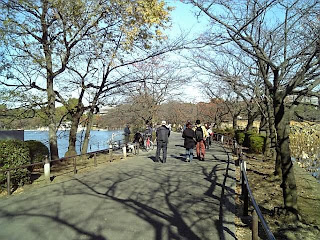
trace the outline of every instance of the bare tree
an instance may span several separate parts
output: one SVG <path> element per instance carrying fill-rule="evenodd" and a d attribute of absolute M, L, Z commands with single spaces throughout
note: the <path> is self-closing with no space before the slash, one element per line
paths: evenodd
<path fill-rule="evenodd" d="M 196 121 L 196 111 L 197 107 L 196 104 L 183 102 L 179 100 L 171 100 L 164 103 L 160 106 L 159 115 L 158 119 L 163 119 L 170 123 L 183 126 L 184 125 L 185 125 L 187 121 L 194 122 Z"/>
<path fill-rule="evenodd" d="M 214 32 L 210 32 L 210 37 L 215 40 L 215 45 L 231 42 L 248 55 L 255 59 L 263 82 L 269 93 L 272 100 L 277 138 L 277 154 L 281 163 L 282 183 L 284 206 L 288 211 L 297 214 L 297 196 L 295 179 L 290 155 L 288 131 L 291 111 L 303 96 L 314 93 L 314 89 L 318 86 L 320 81 L 319 76 L 319 38 L 318 29 L 319 23 L 316 16 L 319 6 L 319 1 L 285 1 L 266 0 L 262 1 L 184 1 L 192 4 L 211 20 Z M 287 97 L 293 94 L 297 96 L 296 100 L 290 103 L 286 101 Z"/>
<path fill-rule="evenodd" d="M 93 0 L 69 1 L 68 2 L 43 0 L 30 2 L 17 0 L 7 1 L 2 0 L 0 4 L 1 17 L 0 22 L 2 41 L 1 55 L 7 58 L 2 64 L 4 70 L 0 72 L 4 77 L 1 83 L 7 87 L 18 88 L 36 95 L 35 90 L 46 93 L 48 107 L 50 152 L 52 159 L 58 158 L 57 138 L 56 134 L 57 128 L 55 117 L 56 99 L 62 103 L 66 102 L 65 89 L 58 87 L 65 85 L 65 71 L 72 61 L 77 63 L 78 69 L 87 59 L 88 49 L 96 49 L 100 54 L 103 50 L 110 61 L 105 67 L 106 71 L 102 81 L 106 82 L 107 77 L 113 64 L 113 59 L 120 58 L 113 49 L 121 48 L 129 53 L 133 42 L 138 39 L 143 40 L 145 49 L 150 47 L 152 39 L 159 39 L 163 37 L 160 30 L 168 20 L 169 9 L 160 1 L 103 1 Z M 96 89 L 97 85 L 83 84 L 82 77 L 86 74 L 81 74 L 79 88 L 91 88 Z M 90 112 L 95 109 L 100 93 L 93 100 Z M 79 101 L 77 116 L 82 115 L 79 106 L 83 103 Z M 108 52 L 101 44 L 109 47 Z M 155 27 L 155 31 L 150 30 Z"/>
<path fill-rule="evenodd" d="M 209 98 L 212 99 L 220 98 L 223 99 L 222 103 L 224 104 L 226 109 L 227 109 L 227 112 L 231 117 L 233 125 L 233 129 L 237 130 L 237 120 L 240 115 L 244 110 L 243 104 L 241 104 L 240 97 L 235 92 L 229 85 L 222 81 L 217 80 L 215 81 L 209 80 L 207 81 L 202 81 L 204 91 Z M 214 81 L 217 84 L 213 84 Z"/>
<path fill-rule="evenodd" d="M 256 64 L 253 59 L 242 53 L 242 51 L 235 48 L 230 44 L 217 46 L 214 44 L 202 44 L 204 36 L 198 38 L 199 46 L 196 50 L 192 50 L 192 57 L 186 57 L 192 64 L 194 71 L 203 78 L 200 80 L 204 94 L 211 98 L 224 98 L 230 113 L 232 116 L 234 129 L 236 129 L 237 118 L 244 110 L 243 104 L 247 105 L 246 106 L 248 122 L 245 130 L 251 130 L 253 126 L 253 123 L 260 114 L 263 103 L 260 100 L 259 95 L 263 88 L 259 74 L 256 73 L 257 69 Z"/>
<path fill-rule="evenodd" d="M 125 96 L 130 96 L 125 101 L 131 104 L 130 112 L 143 121 L 143 123 L 154 123 L 159 121 L 158 114 L 160 105 L 171 98 L 176 94 L 179 94 L 176 90 L 184 80 L 180 71 L 178 65 L 165 60 L 165 56 L 157 56 L 159 57 L 152 58 L 146 62 L 135 64 L 136 69 L 135 74 L 130 74 L 129 79 L 132 79 L 133 84 L 128 84 L 126 89 L 124 92 Z"/>

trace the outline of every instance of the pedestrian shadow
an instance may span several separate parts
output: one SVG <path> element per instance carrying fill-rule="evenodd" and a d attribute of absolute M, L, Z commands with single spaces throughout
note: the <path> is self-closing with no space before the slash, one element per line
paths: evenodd
<path fill-rule="evenodd" d="M 227 238 L 236 239 L 236 237 L 233 226 L 234 226 L 234 222 L 228 221 L 226 216 L 227 212 L 235 214 L 235 204 L 234 199 L 235 191 L 232 184 L 226 180 L 229 178 L 232 179 L 231 182 L 235 182 L 236 180 L 234 176 L 234 170 L 229 166 L 232 165 L 232 158 L 223 147 L 223 149 L 227 159 L 222 159 L 216 155 L 212 153 L 213 160 L 221 162 L 217 165 L 215 165 L 209 172 L 206 168 L 202 167 L 202 171 L 204 178 L 210 185 L 208 189 L 204 193 L 204 195 L 208 196 L 220 202 L 219 207 L 219 218 L 215 222 L 215 226 L 219 233 L 220 239 L 224 240 Z M 216 194 L 216 189 L 218 186 L 221 190 L 220 196 Z M 222 182 L 218 181 L 218 176 L 224 176 L 223 180 Z M 223 174 L 219 173 L 220 171 L 224 172 Z"/>
<path fill-rule="evenodd" d="M 151 156 L 147 158 L 151 159 L 153 162 L 158 162 L 156 161 L 156 157 L 155 156 Z"/>
<path fill-rule="evenodd" d="M 185 159 L 185 155 L 183 154 L 178 155 L 180 156 L 174 155 L 170 155 L 170 157 L 184 162 L 187 161 Z"/>
<path fill-rule="evenodd" d="M 184 146 L 180 144 L 176 144 L 175 147 L 180 147 L 184 148 Z"/>

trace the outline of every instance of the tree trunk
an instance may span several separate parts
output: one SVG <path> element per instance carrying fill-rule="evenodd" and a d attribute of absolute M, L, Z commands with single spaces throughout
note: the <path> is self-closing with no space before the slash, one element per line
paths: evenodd
<path fill-rule="evenodd" d="M 215 122 L 216 126 L 217 129 L 221 129 L 221 121 L 217 121 Z"/>
<path fill-rule="evenodd" d="M 248 110 L 248 120 L 247 125 L 245 130 L 248 131 L 252 130 L 253 128 L 253 123 L 255 119 L 254 113 L 253 115 L 250 110 L 249 112 Z"/>
<path fill-rule="evenodd" d="M 57 141 L 57 137 L 56 133 L 57 129 L 55 116 L 55 99 L 54 84 L 54 79 L 52 59 L 52 53 L 50 48 L 50 44 L 48 30 L 48 25 L 46 21 L 46 15 L 48 12 L 48 1 L 43 1 L 42 11 L 41 18 L 42 36 L 41 41 L 45 57 L 47 80 L 47 86 L 46 86 L 48 102 L 48 110 L 49 132 L 49 144 L 51 161 L 52 160 L 60 159 L 59 158 Z"/>
<path fill-rule="evenodd" d="M 281 164 L 277 164 L 276 155 L 277 157 L 276 144 L 277 146 L 276 137 L 275 122 L 274 118 L 274 114 L 272 105 L 271 100 L 268 100 L 267 98 L 266 103 L 268 118 L 268 128 L 270 144 L 269 153 L 267 156 L 271 158 L 271 160 L 275 162 L 275 175 L 279 175 L 281 172 Z M 270 96 L 268 88 L 265 95 Z M 281 162 L 282 161 L 278 162 L 281 163 Z"/>
<path fill-rule="evenodd" d="M 54 160 L 59 159 L 56 130 L 57 131 L 55 115 L 55 95 L 53 87 L 53 79 L 52 74 L 48 73 L 47 80 L 47 87 L 48 107 L 48 111 L 49 131 L 49 144 L 51 160 Z"/>
<path fill-rule="evenodd" d="M 89 141 L 90 137 L 90 132 L 92 127 L 93 119 L 93 114 L 94 108 L 91 108 L 90 112 L 88 114 L 88 118 L 86 126 L 86 130 L 84 140 L 82 147 L 81 154 L 86 154 L 88 150 Z"/>
<path fill-rule="evenodd" d="M 293 164 L 291 160 L 291 157 L 289 145 L 289 135 L 290 113 L 289 109 L 285 108 L 283 100 L 279 96 L 274 99 L 275 111 L 275 124 L 277 132 L 277 159 L 280 155 L 281 163 L 282 181 L 281 186 L 283 193 L 284 206 L 286 210 L 295 214 L 296 215 L 298 214 L 297 201 L 297 191 L 295 177 L 294 173 Z"/>
<path fill-rule="evenodd" d="M 274 175 L 281 175 L 281 160 L 280 155 L 277 154 L 277 152 L 280 152 L 280 149 L 277 150 L 277 139 L 275 123 L 275 115 L 273 110 L 272 103 L 269 101 L 267 101 L 267 110 L 269 123 L 270 141 L 270 157 L 275 163 L 275 168 Z"/>
<path fill-rule="evenodd" d="M 233 115 L 233 129 L 236 130 L 237 130 L 238 126 L 237 123 L 238 115 Z"/>
<path fill-rule="evenodd" d="M 267 128 L 267 120 L 263 114 L 262 114 L 260 122 L 259 132 L 263 134 L 263 132 L 264 134 Z"/>
<path fill-rule="evenodd" d="M 72 122 L 70 131 L 69 136 L 69 141 L 68 150 L 65 155 L 65 157 L 73 156 L 77 155 L 76 148 L 77 132 L 81 116 L 82 116 L 83 111 L 78 111 L 74 114 L 72 114 Z"/>
<path fill-rule="evenodd" d="M 264 155 L 267 157 L 271 156 L 271 145 L 270 130 L 268 125 L 269 125 L 268 121 L 267 122 L 267 126 L 266 126 L 267 128 L 265 130 L 265 144 Z M 267 120 L 269 119 L 265 119 Z"/>
<path fill-rule="evenodd" d="M 259 134 L 265 137 L 264 149 L 263 152 L 265 156 L 268 156 L 270 153 L 270 148 L 271 144 L 270 137 L 270 133 L 268 123 L 268 119 L 266 118 L 264 114 L 262 114 L 261 117 L 259 132 Z M 266 112 L 265 109 L 262 111 Z"/>

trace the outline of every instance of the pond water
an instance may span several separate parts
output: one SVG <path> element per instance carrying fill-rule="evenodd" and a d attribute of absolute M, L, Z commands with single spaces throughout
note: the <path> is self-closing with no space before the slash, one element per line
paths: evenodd
<path fill-rule="evenodd" d="M 109 142 L 112 138 L 112 134 L 114 134 L 114 141 L 123 140 L 123 131 L 119 130 L 112 131 L 102 130 L 92 130 L 90 133 L 90 137 L 89 141 L 88 152 L 91 152 L 110 148 L 109 147 Z M 42 131 L 24 130 L 24 140 L 37 140 L 43 142 L 49 149 L 49 135 L 48 131 Z M 58 143 L 59 155 L 60 158 L 64 156 L 68 149 L 69 130 L 62 130 L 57 132 Z M 84 131 L 77 132 L 76 150 L 79 155 L 81 151 L 81 145 L 82 145 L 85 133 Z"/>

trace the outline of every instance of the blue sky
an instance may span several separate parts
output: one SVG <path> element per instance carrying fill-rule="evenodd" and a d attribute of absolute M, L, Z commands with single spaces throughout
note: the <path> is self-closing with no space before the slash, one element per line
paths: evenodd
<path fill-rule="evenodd" d="M 205 19 L 203 17 L 197 18 L 195 10 L 196 8 L 189 4 L 185 4 L 183 3 L 179 0 L 168 0 L 167 2 L 169 6 L 172 6 L 176 8 L 171 12 L 172 27 L 170 30 L 170 34 L 174 35 L 179 34 L 181 29 L 184 31 L 190 31 L 191 29 L 191 35 L 194 35 L 198 33 L 198 34 L 205 29 L 206 23 Z"/>
<path fill-rule="evenodd" d="M 171 17 L 172 27 L 165 32 L 169 38 L 174 38 L 178 36 L 182 33 L 189 33 L 189 39 L 195 38 L 201 34 L 206 28 L 208 23 L 207 19 L 202 15 L 199 17 L 196 16 L 196 8 L 189 4 L 185 4 L 178 0 L 167 0 L 167 5 L 175 8 L 171 13 Z M 185 86 L 183 91 L 185 95 L 183 99 L 189 102 L 193 102 L 206 101 L 208 100 L 202 95 L 200 90 L 197 86 L 197 82 L 196 79 L 192 79 L 187 86 Z"/>

